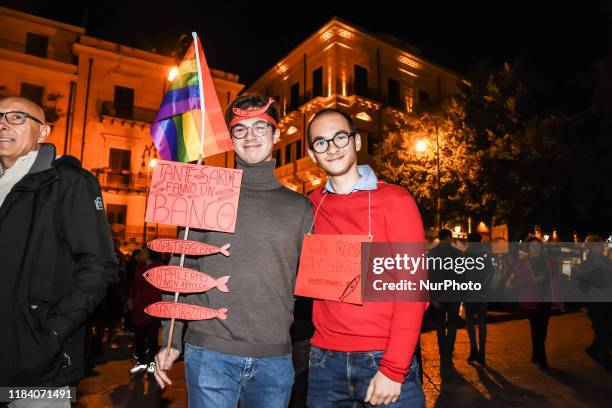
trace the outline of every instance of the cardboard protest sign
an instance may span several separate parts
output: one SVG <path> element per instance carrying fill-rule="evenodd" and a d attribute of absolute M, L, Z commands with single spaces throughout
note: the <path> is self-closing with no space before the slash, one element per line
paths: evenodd
<path fill-rule="evenodd" d="M 143 275 L 148 282 L 159 289 L 164 291 L 186 293 L 193 293 L 204 292 L 216 287 L 222 292 L 229 292 L 226 285 L 230 277 L 226 276 L 216 279 L 204 273 L 180 266 L 160 266 L 146 271 Z"/>
<path fill-rule="evenodd" d="M 145 217 L 146 222 L 164 224 L 233 233 L 235 228 L 242 175 L 242 170 L 206 166 L 168 161 L 159 161 L 154 169 Z"/>
<path fill-rule="evenodd" d="M 223 308 L 216 310 L 200 306 L 188 304 L 162 301 L 151 304 L 144 309 L 146 313 L 152 316 L 162 318 L 173 318 L 183 320 L 206 320 L 216 318 L 223 320 L 227 319 L 227 309 Z"/>
<path fill-rule="evenodd" d="M 193 256 L 201 256 L 210 255 L 218 253 L 222 253 L 226 257 L 230 255 L 229 251 L 230 243 L 226 244 L 221 247 L 217 247 L 212 245 L 200 242 L 188 240 L 168 239 L 155 239 L 148 242 L 147 247 L 153 251 L 178 254 L 183 254 Z"/>
<path fill-rule="evenodd" d="M 330 235 L 316 234 L 314 235 L 305 235 L 303 243 L 295 290 L 295 295 L 358 304 L 362 304 L 361 265 L 361 243 L 370 241 L 369 236 L 355 235 Z"/>

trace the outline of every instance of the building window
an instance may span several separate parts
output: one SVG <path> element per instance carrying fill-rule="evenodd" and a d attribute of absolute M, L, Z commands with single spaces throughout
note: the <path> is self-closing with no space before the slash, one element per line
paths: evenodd
<path fill-rule="evenodd" d="M 26 54 L 28 54 L 40 57 L 45 58 L 47 57 L 48 45 L 48 37 L 32 33 L 27 33 L 25 50 Z"/>
<path fill-rule="evenodd" d="M 276 162 L 275 165 L 276 168 L 280 167 L 282 165 L 281 160 L 281 154 L 280 149 L 277 149 L 273 151 L 273 158 L 275 161 Z"/>
<path fill-rule="evenodd" d="M 290 163 L 302 158 L 302 140 L 297 140 L 297 141 L 290 143 L 285 146 L 285 164 Z"/>
<path fill-rule="evenodd" d="M 290 97 L 290 111 L 293 111 L 299 109 L 300 103 L 300 85 L 298 81 L 291 86 Z"/>
<path fill-rule="evenodd" d="M 284 164 L 287 164 L 292 162 L 293 161 L 292 158 L 291 150 L 292 144 L 287 144 L 285 147 L 285 159 Z"/>
<path fill-rule="evenodd" d="M 376 139 L 376 135 L 372 133 L 366 133 L 367 135 L 367 151 L 368 155 L 374 155 L 377 141 Z"/>
<path fill-rule="evenodd" d="M 20 96 L 33 102 L 41 106 L 43 105 L 44 87 L 42 86 L 26 83 L 21 83 Z"/>
<path fill-rule="evenodd" d="M 130 170 L 131 154 L 130 150 L 117 149 L 111 148 L 109 155 L 109 167 L 112 173 L 128 173 Z"/>
<path fill-rule="evenodd" d="M 106 212 L 107 218 L 113 238 L 121 241 L 125 240 L 126 227 L 127 211 L 127 206 L 123 205 L 107 204 Z"/>
<path fill-rule="evenodd" d="M 418 92 L 419 102 L 428 102 L 429 100 L 429 93 L 423 90 L 419 90 Z"/>
<path fill-rule="evenodd" d="M 361 96 L 368 97 L 368 85 L 367 68 L 354 64 L 354 74 L 355 94 Z"/>
<path fill-rule="evenodd" d="M 294 143 L 295 145 L 295 150 L 296 160 L 299 159 L 301 159 L 303 157 L 302 140 L 299 140 Z"/>
<path fill-rule="evenodd" d="M 323 67 L 320 67 L 313 71 L 313 88 L 312 93 L 313 98 L 323 96 Z"/>
<path fill-rule="evenodd" d="M 388 78 L 388 102 L 390 106 L 401 110 L 400 86 L 400 82 L 392 78 Z"/>
<path fill-rule="evenodd" d="M 115 86 L 113 103 L 117 117 L 129 119 L 133 118 L 134 104 L 134 89 L 120 86 Z"/>

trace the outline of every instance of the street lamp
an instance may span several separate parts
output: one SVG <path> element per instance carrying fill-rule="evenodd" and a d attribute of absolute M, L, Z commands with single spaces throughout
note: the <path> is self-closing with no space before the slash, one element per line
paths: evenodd
<path fill-rule="evenodd" d="M 426 148 L 426 142 L 423 140 L 418 140 L 416 144 L 416 151 L 420 153 L 421 153 L 425 152 Z"/>
<path fill-rule="evenodd" d="M 146 145 L 143 151 L 141 158 L 141 170 L 146 167 L 145 194 L 145 214 L 143 228 L 143 246 L 146 245 L 147 239 L 147 233 L 146 210 L 148 203 L 149 186 L 150 178 L 150 170 L 156 166 L 158 158 L 157 151 L 153 143 L 149 144 L 151 145 Z"/>
<path fill-rule="evenodd" d="M 435 130 L 436 138 L 436 170 L 437 168 L 436 176 L 437 174 L 436 181 L 436 223 L 438 230 L 442 230 L 441 207 L 441 189 L 440 166 L 439 143 L 439 128 L 437 123 L 433 121 Z M 425 140 L 421 139 L 417 141 L 415 148 L 417 152 L 421 153 L 425 152 L 426 148 L 426 144 Z"/>
<path fill-rule="evenodd" d="M 179 70 L 177 66 L 175 66 L 170 69 L 170 70 L 167 78 L 169 82 L 171 82 L 178 76 L 179 72 Z"/>

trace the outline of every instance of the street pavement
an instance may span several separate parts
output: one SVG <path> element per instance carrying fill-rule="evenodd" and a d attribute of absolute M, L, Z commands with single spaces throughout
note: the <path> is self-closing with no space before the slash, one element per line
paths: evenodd
<path fill-rule="evenodd" d="M 478 407 L 612 407 L 612 375 L 596 364 L 584 353 L 584 349 L 592 340 L 592 332 L 589 320 L 582 312 L 558 315 L 551 318 L 547 342 L 547 351 L 550 369 L 542 371 L 530 361 L 531 347 L 528 321 L 524 319 L 513 320 L 492 318 L 499 322 L 489 324 L 487 348 L 487 366 L 467 364 L 469 344 L 465 328 L 458 331 L 454 360 L 455 368 L 441 375 L 435 330 L 423 333 L 421 338 L 424 372 L 424 389 L 428 408 L 439 407 L 473 408 Z M 130 375 L 128 371 L 134 363 L 129 357 L 128 337 L 121 337 L 106 354 L 107 361 L 95 367 L 99 375 L 86 378 L 79 385 L 77 407 L 89 408 L 116 407 L 187 407 L 187 395 L 183 375 L 183 362 L 176 363 L 170 373 L 173 384 L 162 392 L 156 384 L 152 375 L 146 374 Z"/>

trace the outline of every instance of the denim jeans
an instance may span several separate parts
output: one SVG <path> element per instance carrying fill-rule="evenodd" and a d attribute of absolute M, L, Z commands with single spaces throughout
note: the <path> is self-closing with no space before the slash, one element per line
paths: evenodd
<path fill-rule="evenodd" d="M 290 398 L 294 375 L 291 354 L 277 357 L 258 358 L 237 356 L 215 351 L 202 347 L 186 343 L 184 356 L 185 364 L 185 375 L 188 391 L 188 403 L 190 408 L 236 408 L 238 401 L 241 408 L 286 408 Z"/>
<path fill-rule="evenodd" d="M 322 349 L 312 346 L 310 356 L 308 407 L 313 408 L 347 408 L 372 407 L 364 402 L 368 387 L 373 376 L 377 373 L 383 351 L 361 352 L 336 352 Z M 397 402 L 384 406 L 396 408 L 402 407 L 419 408 L 424 407 L 425 400 L 418 374 L 416 357 L 413 357 L 410 368 L 402 388 L 400 397 Z"/>

